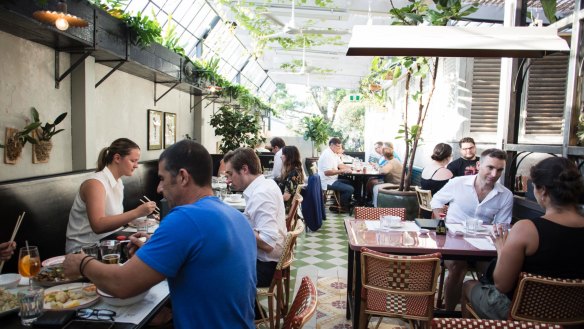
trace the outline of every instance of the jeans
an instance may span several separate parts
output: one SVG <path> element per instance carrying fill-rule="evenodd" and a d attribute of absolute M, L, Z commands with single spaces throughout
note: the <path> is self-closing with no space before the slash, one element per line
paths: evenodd
<path fill-rule="evenodd" d="M 340 200 L 341 206 L 346 208 L 349 206 L 352 194 L 354 193 L 354 189 L 349 180 L 343 179 L 339 179 L 329 186 L 328 184 L 328 189 L 341 192 L 340 193 Z"/>

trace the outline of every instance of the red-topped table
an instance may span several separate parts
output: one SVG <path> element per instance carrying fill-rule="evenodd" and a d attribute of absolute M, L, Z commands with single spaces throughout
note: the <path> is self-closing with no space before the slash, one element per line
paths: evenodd
<path fill-rule="evenodd" d="M 345 223 L 348 239 L 348 263 L 347 286 L 347 303 L 346 316 L 349 320 L 352 314 L 353 329 L 359 326 L 360 292 L 362 287 L 361 276 L 361 248 L 366 247 L 376 251 L 393 254 L 408 255 L 416 255 L 440 252 L 443 259 L 456 260 L 489 260 L 496 257 L 496 250 L 481 250 L 474 247 L 462 237 L 449 232 L 447 235 L 436 235 L 434 231 L 424 234 L 412 231 L 408 232 L 392 231 L 385 232 L 373 230 L 368 230 L 364 220 L 356 220 L 352 218 L 346 218 Z"/>

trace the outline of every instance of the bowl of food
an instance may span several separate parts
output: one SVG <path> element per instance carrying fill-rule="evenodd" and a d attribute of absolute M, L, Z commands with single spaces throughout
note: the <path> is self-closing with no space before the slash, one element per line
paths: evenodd
<path fill-rule="evenodd" d="M 21 275 L 14 273 L 10 273 L 6 274 L 1 274 L 0 277 L 0 288 L 9 289 L 18 287 L 17 286 L 21 279 Z"/>
<path fill-rule="evenodd" d="M 147 290 L 135 296 L 123 299 L 121 298 L 114 297 L 106 293 L 99 289 L 97 289 L 97 294 L 101 297 L 104 302 L 110 305 L 115 306 L 126 306 L 134 304 L 139 302 L 143 300 L 147 294 L 148 294 L 149 290 Z"/>

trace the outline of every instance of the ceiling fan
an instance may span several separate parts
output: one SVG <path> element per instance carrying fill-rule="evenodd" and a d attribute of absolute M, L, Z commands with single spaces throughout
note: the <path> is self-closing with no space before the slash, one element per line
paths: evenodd
<path fill-rule="evenodd" d="M 289 34 L 293 35 L 298 34 L 319 34 L 338 35 L 342 35 L 350 33 L 346 30 L 316 29 L 306 29 L 296 26 L 295 17 L 295 1 L 293 0 L 291 10 L 291 17 L 289 22 L 285 23 L 278 19 L 277 17 L 270 13 L 261 13 L 276 24 L 282 27 L 281 31 L 268 35 L 260 36 L 260 39 L 264 39 L 277 37 Z"/>

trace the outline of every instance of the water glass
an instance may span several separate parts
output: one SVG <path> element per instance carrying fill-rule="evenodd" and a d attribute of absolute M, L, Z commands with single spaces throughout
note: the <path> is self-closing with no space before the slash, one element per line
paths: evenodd
<path fill-rule="evenodd" d="M 381 216 L 380 219 L 380 230 L 383 231 L 389 231 L 391 226 L 391 216 Z"/>
<path fill-rule="evenodd" d="M 20 310 L 21 324 L 24 326 L 31 326 L 34 321 L 43 313 L 44 297 L 44 289 L 40 287 L 32 287 L 18 291 L 17 296 L 18 302 L 19 300 Z"/>
<path fill-rule="evenodd" d="M 86 255 L 88 255 L 92 256 L 97 259 L 99 258 L 99 248 L 98 244 L 92 244 L 90 245 L 82 246 L 81 249 Z"/>
<path fill-rule="evenodd" d="M 470 217 L 466 219 L 465 226 L 465 230 L 466 234 L 473 235 L 477 233 L 478 227 L 478 220 L 479 219 Z"/>

